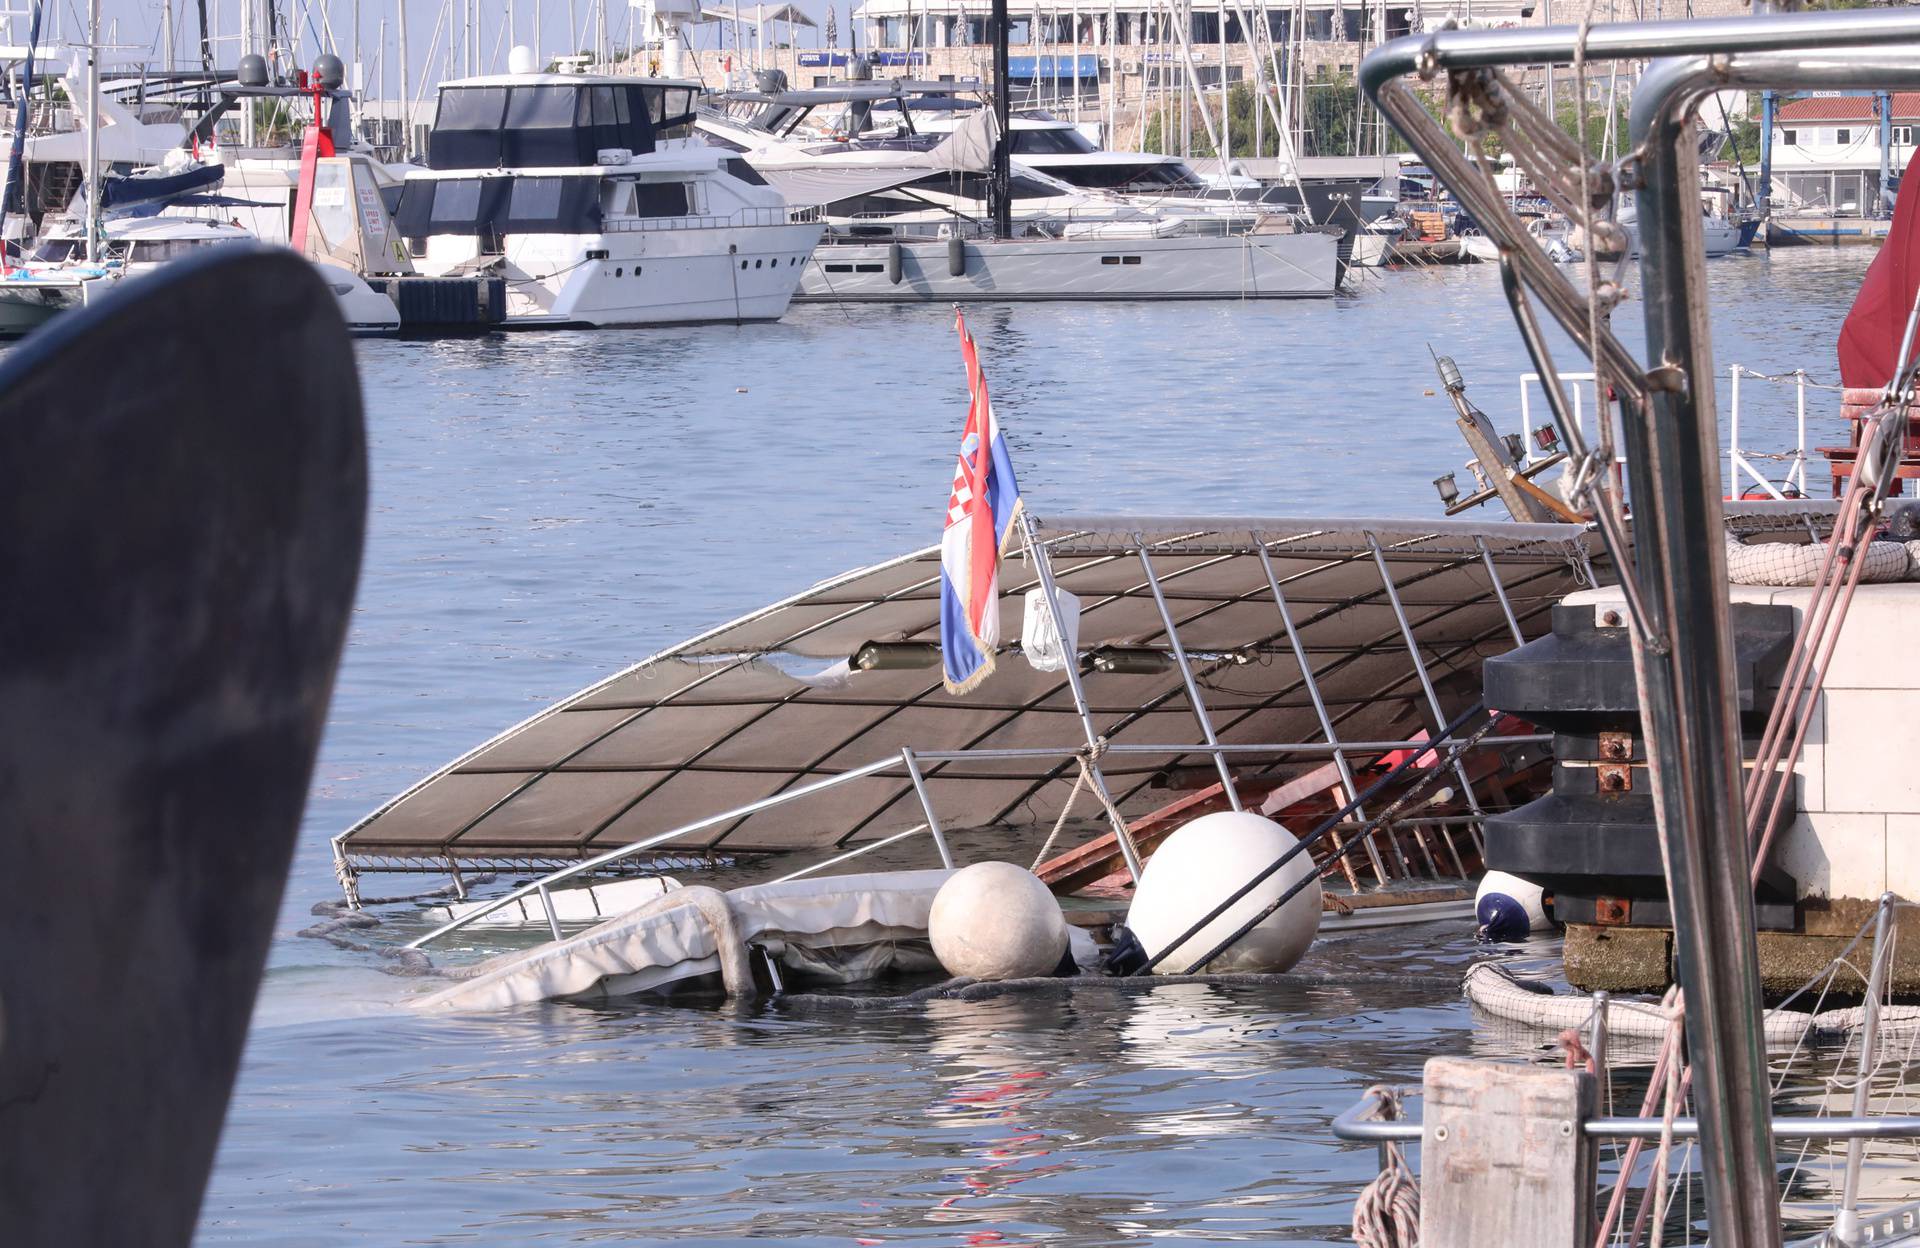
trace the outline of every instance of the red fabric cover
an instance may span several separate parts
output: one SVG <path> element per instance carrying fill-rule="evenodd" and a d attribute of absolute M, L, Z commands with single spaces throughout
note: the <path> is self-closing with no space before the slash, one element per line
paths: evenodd
<path fill-rule="evenodd" d="M 1842 326 L 1837 347 L 1842 384 L 1846 386 L 1879 389 L 1892 379 L 1896 364 L 1895 358 L 1920 285 L 1920 178 L 1913 177 L 1920 164 L 1919 150 L 1906 169 L 1891 229 L 1881 251 L 1870 266 L 1855 301 Z"/>

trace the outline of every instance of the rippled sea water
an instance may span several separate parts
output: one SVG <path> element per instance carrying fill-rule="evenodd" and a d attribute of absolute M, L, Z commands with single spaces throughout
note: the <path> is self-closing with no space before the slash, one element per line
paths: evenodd
<path fill-rule="evenodd" d="M 416 1018 L 399 1004 L 419 983 L 384 975 L 371 959 L 296 936 L 314 904 L 337 897 L 327 840 L 394 791 L 543 705 L 660 648 L 829 575 L 936 541 L 966 395 L 948 308 L 797 308 L 780 324 L 360 344 L 372 456 L 374 514 L 355 619 L 265 988 L 202 1219 L 201 1241 L 294 1245 L 504 1243 L 1106 1244 L 1151 1237 L 1206 1243 L 1342 1241 L 1354 1194 L 1374 1170 L 1373 1152 L 1333 1141 L 1326 1124 L 1373 1082 L 1413 1079 L 1433 1053 L 1539 1053 L 1535 1039 L 1477 1033 L 1456 982 L 1477 951 L 1463 925 L 1433 925 L 1322 942 L 1302 968 L 1334 973 L 1409 972 L 1421 982 L 1287 990 L 1182 986 L 838 1013 L 658 1005 L 543 1006 L 478 1017 Z M 969 314 L 1028 504 L 1043 513 L 1436 515 L 1432 479 L 1466 459 L 1426 350 L 1456 357 L 1477 403 L 1508 429 L 1525 362 L 1492 267 L 1368 275 L 1358 292 L 1329 302 L 978 307 Z M 1813 249 L 1712 262 L 1720 361 L 1834 380 L 1833 341 L 1870 254 Z M 1792 435 L 1792 395 L 1763 385 L 1743 395 L 1744 443 L 1775 448 Z M 1817 444 L 1838 432 L 1829 396 L 1817 393 L 1809 412 Z M 1640 308 L 1630 302 L 1616 318 L 1636 345 Z"/>

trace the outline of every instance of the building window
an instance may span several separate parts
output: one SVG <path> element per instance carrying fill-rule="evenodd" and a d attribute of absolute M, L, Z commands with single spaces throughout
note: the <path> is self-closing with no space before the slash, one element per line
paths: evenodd
<path fill-rule="evenodd" d="M 1783 129 L 1782 134 L 1782 141 L 1788 146 L 1797 145 L 1797 131 L 1793 129 Z"/>
<path fill-rule="evenodd" d="M 1846 128 L 1838 128 L 1835 132 L 1835 143 L 1842 145 L 1847 144 L 1851 142 L 1851 130 Z"/>

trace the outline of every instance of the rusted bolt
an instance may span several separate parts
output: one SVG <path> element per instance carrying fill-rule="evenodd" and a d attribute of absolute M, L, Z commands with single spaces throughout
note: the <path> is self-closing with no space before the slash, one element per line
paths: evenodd
<path fill-rule="evenodd" d="M 1595 899 L 1595 924 L 1603 926 L 1618 926 L 1628 924 L 1631 916 L 1631 902 L 1626 899 L 1601 897 Z"/>
<path fill-rule="evenodd" d="M 1603 764 L 1597 770 L 1598 790 L 1603 793 L 1622 793 L 1630 791 L 1632 786 L 1631 769 L 1627 766 L 1616 764 Z"/>
<path fill-rule="evenodd" d="M 1601 614 L 1601 621 L 1604 626 L 1611 627 L 1619 627 L 1622 623 L 1622 617 L 1619 611 L 1613 610 L 1607 610 Z"/>
<path fill-rule="evenodd" d="M 1600 757 L 1609 761 L 1622 762 L 1630 760 L 1632 751 L 1632 739 L 1628 734 L 1602 732 L 1599 738 Z"/>

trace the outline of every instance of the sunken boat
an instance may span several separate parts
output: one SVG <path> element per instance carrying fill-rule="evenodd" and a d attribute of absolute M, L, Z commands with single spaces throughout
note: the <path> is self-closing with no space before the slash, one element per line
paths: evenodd
<path fill-rule="evenodd" d="M 1312 840 L 1314 869 L 1326 880 L 1326 928 L 1465 916 L 1481 864 L 1480 821 L 1545 791 L 1546 737 L 1481 705 L 1482 665 L 1547 632 L 1554 603 L 1609 578 L 1594 538 L 1580 525 L 1498 521 L 1028 516 L 1031 545 L 1007 553 L 997 603 L 1006 642 L 989 676 L 962 696 L 945 691 L 940 673 L 940 550 L 927 548 L 826 581 L 639 662 L 515 725 L 384 804 L 334 839 L 337 871 L 351 903 L 370 873 L 443 874 L 463 896 L 417 944 L 517 921 L 561 935 L 657 894 L 639 881 L 668 872 L 773 881 L 844 870 L 946 871 L 971 858 L 1030 860 L 1079 926 L 1104 939 L 1157 845 L 1195 818 L 1220 811 L 1255 811 Z M 466 899 L 464 883 L 483 872 L 525 881 L 483 899 Z M 1470 749 L 1435 748 L 1468 721 L 1478 726 Z"/>

